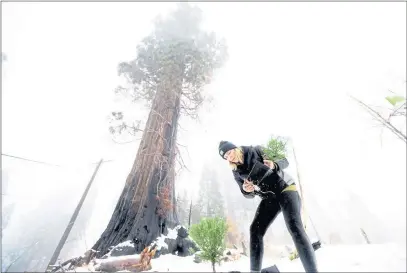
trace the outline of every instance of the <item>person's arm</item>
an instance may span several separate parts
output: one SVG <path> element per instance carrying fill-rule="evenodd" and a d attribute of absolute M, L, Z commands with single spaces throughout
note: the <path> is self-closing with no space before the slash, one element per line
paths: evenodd
<path fill-rule="evenodd" d="M 255 197 L 255 196 L 254 192 L 248 192 L 244 191 L 242 186 L 244 182 L 244 181 L 237 172 L 233 171 L 234 178 L 239 187 L 241 192 L 243 195 L 245 197 L 250 199 Z"/>
<path fill-rule="evenodd" d="M 284 158 L 279 160 L 275 162 L 274 162 L 276 170 L 279 171 L 284 169 L 288 167 L 289 165 L 288 159 Z"/>
<path fill-rule="evenodd" d="M 264 147 L 260 145 L 256 146 L 254 147 L 256 148 L 254 148 L 257 153 L 261 158 L 263 161 L 266 160 L 270 160 L 267 156 L 264 151 Z"/>

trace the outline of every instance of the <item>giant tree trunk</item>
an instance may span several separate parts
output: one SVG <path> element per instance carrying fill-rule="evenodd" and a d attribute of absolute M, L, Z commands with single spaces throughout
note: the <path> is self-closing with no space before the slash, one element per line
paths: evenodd
<path fill-rule="evenodd" d="M 108 248 L 126 240 L 131 240 L 135 243 L 137 252 L 140 252 L 157 237 L 166 232 L 168 227 L 174 227 L 178 222 L 175 207 L 175 197 L 174 180 L 175 174 L 174 165 L 175 161 L 177 128 L 180 111 L 180 105 L 181 85 L 179 80 L 170 80 L 164 85 L 159 86 L 154 99 L 133 166 L 127 178 L 125 186 L 107 227 L 92 249 L 100 251 L 96 256 L 100 257 L 108 252 Z M 168 84 L 175 82 L 179 84 Z"/>

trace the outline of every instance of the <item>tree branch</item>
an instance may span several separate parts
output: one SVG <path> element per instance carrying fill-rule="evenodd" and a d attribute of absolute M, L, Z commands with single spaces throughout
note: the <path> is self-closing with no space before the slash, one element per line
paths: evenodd
<path fill-rule="evenodd" d="M 190 171 L 187 167 L 183 159 L 179 149 L 177 145 L 176 148 L 177 154 L 176 158 L 178 163 L 180 164 L 181 168 L 185 168 L 188 171 Z"/>
<path fill-rule="evenodd" d="M 60 269 L 64 271 L 65 272 L 63 268 L 65 266 L 71 263 L 74 263 L 76 266 L 82 259 L 81 255 L 80 257 L 76 257 L 68 260 L 55 267 L 51 270 L 51 272 L 55 272 L 59 270 Z"/>
<path fill-rule="evenodd" d="M 396 114 L 400 115 L 404 115 L 405 117 L 406 113 L 399 112 L 400 109 L 404 107 L 405 109 L 406 105 L 406 102 L 405 102 L 392 112 L 389 117 L 388 119 L 389 121 L 392 116 L 396 116 Z"/>
<path fill-rule="evenodd" d="M 137 141 L 142 139 L 140 138 L 134 139 L 130 141 L 123 142 L 119 142 L 117 141 L 113 138 L 112 137 L 113 142 L 115 142 L 117 144 L 127 144 Z"/>
<path fill-rule="evenodd" d="M 356 98 L 350 95 L 347 95 L 350 97 L 361 105 L 366 109 L 367 109 L 370 114 L 375 117 L 378 121 L 384 125 L 398 137 L 405 142 L 407 142 L 407 136 L 404 134 L 388 121 L 384 118 L 376 111 L 373 109 L 368 105 Z"/>

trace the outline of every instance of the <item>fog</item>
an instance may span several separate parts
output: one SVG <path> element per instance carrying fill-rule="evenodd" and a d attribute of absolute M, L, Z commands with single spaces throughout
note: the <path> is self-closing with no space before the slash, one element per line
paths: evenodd
<path fill-rule="evenodd" d="M 187 191 L 195 201 L 199 192 L 198 184 L 204 164 L 210 164 L 219 175 L 221 192 L 236 190 L 232 197 L 249 213 L 237 222 L 242 231 L 247 233 L 258 200 L 248 200 L 241 196 L 228 165 L 219 157 L 217 149 L 220 140 L 228 140 L 238 145 L 263 145 L 272 134 L 291 138 L 289 154 L 290 172 L 296 180 L 298 170 L 304 190 L 304 204 L 323 242 L 335 244 L 357 244 L 365 242 L 359 228 L 365 231 L 373 243 L 405 243 L 406 215 L 406 144 L 387 130 L 383 130 L 371 116 L 347 95 L 352 95 L 380 109 L 388 106 L 385 98 L 390 90 L 406 96 L 406 3 L 271 3 L 197 3 L 203 11 L 205 28 L 213 30 L 228 42 L 229 58 L 205 90 L 214 100 L 201 108 L 199 121 L 182 118 L 178 141 L 187 168 L 176 178 L 176 191 Z M 133 162 L 138 148 L 138 140 L 125 144 L 115 144 L 109 134 L 107 117 L 111 111 L 124 110 L 132 117 L 146 119 L 148 112 L 142 103 L 133 104 L 114 96 L 113 89 L 123 80 L 116 75 L 118 62 L 134 59 L 136 46 L 151 30 L 153 19 L 175 7 L 175 3 L 10 3 L 2 3 L 2 50 L 8 57 L 2 64 L 2 153 L 57 165 L 53 166 L 2 156 L 2 271 L 44 270 L 99 160 L 105 158 L 60 257 L 64 259 L 80 255 L 94 244 L 108 223 Z M 290 244 L 281 215 L 272 226 L 273 233 L 268 243 Z M 405 118 L 395 119 L 397 127 L 406 132 Z M 291 149 L 295 149 L 298 165 L 294 161 Z M 316 238 L 315 230 L 310 228 L 311 237 Z"/>

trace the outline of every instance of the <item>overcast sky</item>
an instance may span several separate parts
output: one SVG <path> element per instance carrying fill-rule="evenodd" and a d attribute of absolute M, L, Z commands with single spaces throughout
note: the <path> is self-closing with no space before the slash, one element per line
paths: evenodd
<path fill-rule="evenodd" d="M 378 215 L 388 217 L 405 229 L 405 198 L 406 165 L 405 144 L 385 132 L 380 143 L 380 131 L 370 117 L 348 98 L 346 94 L 351 94 L 372 104 L 386 106 L 384 99 L 389 88 L 404 95 L 406 86 L 406 3 L 361 3 L 339 2 L 309 3 L 243 3 L 200 3 L 205 17 L 205 27 L 226 38 L 229 48 L 229 60 L 206 89 L 214 96 L 213 104 L 202 109 L 200 123 L 183 120 L 179 143 L 188 146 L 189 156 L 185 158 L 191 172 L 184 172 L 178 181 L 181 188 L 194 189 L 203 164 L 207 161 L 227 169 L 225 162 L 218 156 L 217 149 L 220 140 L 228 140 L 240 145 L 263 144 L 271 134 L 291 136 L 296 149 L 302 178 L 309 191 L 327 202 L 339 191 L 349 190 L 360 195 Z M 90 3 L 67 2 L 55 3 L 10 3 L 2 3 L 2 52 L 6 53 L 8 60 L 3 67 L 2 94 L 2 152 L 18 156 L 64 165 L 80 165 L 98 161 L 101 157 L 123 161 L 128 171 L 137 151 L 137 144 L 117 145 L 111 141 L 108 131 L 107 117 L 112 110 L 129 109 L 135 117 L 145 117 L 146 112 L 141 105 L 131 105 L 114 97 L 112 89 L 118 85 L 117 63 L 134 59 L 138 42 L 151 31 L 153 18 L 159 13 L 164 13 L 174 7 L 175 3 L 116 3 L 112 2 Z M 386 189 L 397 188 L 390 198 L 383 195 L 383 183 Z M 386 207 L 380 202 L 385 197 Z M 235 183 L 230 179 L 224 183 Z"/>

